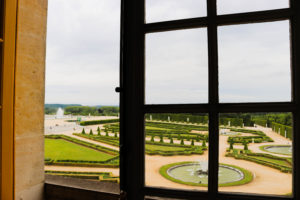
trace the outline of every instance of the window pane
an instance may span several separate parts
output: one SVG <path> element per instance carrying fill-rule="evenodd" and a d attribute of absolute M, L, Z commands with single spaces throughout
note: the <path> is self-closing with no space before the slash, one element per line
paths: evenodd
<path fill-rule="evenodd" d="M 280 22 L 227 26 L 219 27 L 218 32 L 219 54 L 220 102 L 262 102 L 291 101 L 291 85 L 290 54 L 289 25 L 289 21 L 280 21 Z"/>
<path fill-rule="evenodd" d="M 244 1 L 238 0 L 218 0 L 217 3 L 217 8 L 218 14 L 226 14 L 239 13 L 257 11 L 270 10 L 275 9 L 288 8 L 289 6 L 289 1 L 287 0 L 242 0 Z"/>
<path fill-rule="evenodd" d="M 115 93 L 114 89 L 119 83 L 119 51 L 120 1 L 99 0 L 50 0 L 48 11 L 46 78 L 45 119 L 45 172 L 47 176 L 64 176 L 91 180 L 96 181 L 114 182 L 116 191 L 119 187 L 119 138 L 119 126 L 118 121 L 119 105 L 119 95 Z"/>
<path fill-rule="evenodd" d="M 225 192 L 254 193 L 258 194 L 292 196 L 292 170 L 293 165 L 292 150 L 293 142 L 292 113 L 230 113 L 220 115 L 219 154 L 219 160 L 220 166 L 224 166 L 223 170 L 219 169 L 219 181 L 226 180 L 223 184 L 219 184 L 219 191 Z"/>
<path fill-rule="evenodd" d="M 204 103 L 208 102 L 208 80 L 207 31 L 204 29 L 194 29 L 148 34 L 146 36 L 146 104 L 161 104 L 184 103 Z"/>
<path fill-rule="evenodd" d="M 195 114 L 183 113 L 184 114 L 159 113 L 155 114 L 146 114 L 145 117 L 146 122 L 145 133 L 145 181 L 146 186 L 160 187 L 176 189 L 207 190 L 208 176 L 208 114 Z"/>
<path fill-rule="evenodd" d="M 163 21 L 167 21 L 181 19 L 199 17 L 206 16 L 206 0 L 183 0 L 185 1 L 179 0 L 146 0 L 146 21 L 147 23 Z"/>

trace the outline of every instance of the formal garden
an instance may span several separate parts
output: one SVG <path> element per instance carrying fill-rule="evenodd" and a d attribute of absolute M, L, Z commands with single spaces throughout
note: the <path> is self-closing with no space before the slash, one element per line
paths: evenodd
<path fill-rule="evenodd" d="M 152 156 L 161 156 L 161 159 L 182 156 L 182 162 L 171 162 L 167 164 L 162 164 L 158 170 L 161 177 L 172 182 L 189 186 L 207 187 L 208 176 L 207 167 L 208 140 L 209 136 L 208 129 L 208 120 L 207 116 L 200 116 L 177 114 L 154 114 L 145 116 L 145 154 L 146 160 Z M 230 187 L 242 185 L 246 185 L 255 180 L 255 176 L 253 172 L 239 165 L 240 160 L 246 161 L 277 170 L 281 173 L 292 174 L 292 153 L 291 136 L 292 130 L 290 126 L 284 125 L 274 122 L 265 121 L 258 119 L 251 124 L 242 118 L 236 118 L 224 117 L 220 119 L 220 137 L 225 138 L 223 146 L 225 146 L 224 157 L 235 159 L 234 165 L 220 162 L 219 167 L 219 187 Z M 119 152 L 117 149 L 119 145 L 119 119 L 108 119 L 104 120 L 98 120 L 84 121 L 80 122 L 81 129 L 76 131 L 68 135 L 62 134 L 45 135 L 45 166 L 91 167 L 89 168 L 104 168 L 108 169 L 119 168 Z M 89 172 L 75 171 L 45 170 L 46 174 L 68 176 L 72 177 L 105 181 L 119 182 L 119 177 L 109 172 Z M 282 144 L 278 144 L 271 135 L 265 133 L 263 128 L 266 128 L 282 138 Z M 188 161 L 184 161 L 185 155 L 187 159 L 191 155 L 198 155 L 202 160 Z M 69 119 L 68 123 L 75 123 Z M 290 143 L 285 145 L 286 141 L 290 141 Z"/>

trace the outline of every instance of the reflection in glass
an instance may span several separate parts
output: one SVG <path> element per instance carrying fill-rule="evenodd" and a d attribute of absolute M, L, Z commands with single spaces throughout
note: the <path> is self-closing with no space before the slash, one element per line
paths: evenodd
<path fill-rule="evenodd" d="M 223 26 L 218 28 L 219 60 L 220 102 L 252 102 L 285 101 L 291 101 L 290 52 L 289 29 L 289 21 L 280 21 L 276 22 L 254 24 L 227 26 Z"/>

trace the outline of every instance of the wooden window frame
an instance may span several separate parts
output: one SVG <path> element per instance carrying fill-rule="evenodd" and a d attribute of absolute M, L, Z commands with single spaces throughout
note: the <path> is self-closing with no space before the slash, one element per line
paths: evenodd
<path fill-rule="evenodd" d="M 300 133 L 300 35 L 300 2 L 296 0 L 290 0 L 290 8 L 232 14 L 217 15 L 217 0 L 207 0 L 207 16 L 203 17 L 169 21 L 145 24 L 145 0 L 122 1 L 121 12 L 121 50 L 120 105 L 120 163 L 121 191 L 126 194 L 128 199 L 143 199 L 147 196 L 154 196 L 189 199 L 255 200 L 300 199 L 300 191 L 296 189 L 300 184 L 300 154 L 295 152 L 300 152 L 300 136 L 294 133 Z M 260 112 L 291 112 L 293 116 L 293 160 L 293 197 L 270 196 L 266 195 L 228 193 L 218 192 L 218 151 L 214 151 L 219 148 L 219 113 L 235 113 L 245 112 L 249 113 Z M 243 103 L 219 103 L 218 70 L 218 53 L 217 28 L 221 25 L 231 25 L 289 20 L 291 37 L 291 69 L 292 91 L 292 102 Z M 145 164 L 144 117 L 145 113 L 209 113 L 209 183 L 207 192 L 157 188 L 145 186 Z M 145 105 L 145 34 L 150 33 L 195 28 L 206 27 L 208 32 L 209 103 L 205 104 L 173 104 Z"/>
<path fill-rule="evenodd" d="M 1 136 L 1 180 L 0 184 L 1 186 L 1 190 L 0 199 L 5 199 L 10 200 L 14 199 L 14 168 L 15 170 L 14 161 L 14 102 L 15 97 L 14 93 L 15 89 L 15 61 L 16 39 L 17 10 L 17 0 L 2 0 L 1 3 L 1 23 L 3 32 L 1 32 L 2 53 L 1 68 L 1 103 L 0 107 L 1 119 L 1 130 L 0 128 Z"/>

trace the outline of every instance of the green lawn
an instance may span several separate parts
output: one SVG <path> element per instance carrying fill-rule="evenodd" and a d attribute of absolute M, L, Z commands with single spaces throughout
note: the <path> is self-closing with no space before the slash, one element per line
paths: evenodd
<path fill-rule="evenodd" d="M 153 151 L 157 150 L 164 151 L 178 151 L 186 149 L 185 147 L 176 147 L 170 146 L 156 145 L 146 144 L 146 149 L 149 150 Z"/>
<path fill-rule="evenodd" d="M 291 167 L 291 165 L 287 162 L 283 160 L 280 160 L 269 158 L 264 157 L 260 156 L 248 156 L 251 157 L 256 158 L 256 159 L 269 162 L 280 165 L 288 167 Z"/>
<path fill-rule="evenodd" d="M 45 158 L 50 158 L 54 160 L 75 160 L 96 161 L 104 161 L 108 159 L 113 158 L 114 156 L 86 147 L 61 139 L 50 139 L 46 138 L 45 141 Z"/>

